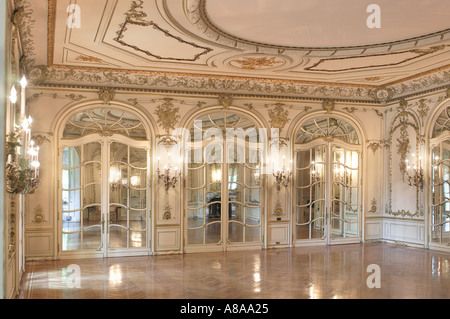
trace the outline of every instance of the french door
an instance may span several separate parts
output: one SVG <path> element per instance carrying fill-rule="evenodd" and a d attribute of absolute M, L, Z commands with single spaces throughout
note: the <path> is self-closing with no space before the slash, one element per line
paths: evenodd
<path fill-rule="evenodd" d="M 138 141 L 119 135 L 115 135 L 107 137 L 93 134 L 74 140 L 62 140 L 61 161 L 61 211 L 59 215 L 60 235 L 59 250 L 60 254 L 70 254 L 104 256 L 148 254 L 150 248 L 149 239 L 150 230 L 149 179 L 149 158 L 148 141 Z"/>
<path fill-rule="evenodd" d="M 361 153 L 359 147 L 340 142 L 324 143 L 316 140 L 296 148 L 295 157 L 296 170 L 295 179 L 295 192 L 296 200 L 294 210 L 295 214 L 294 223 L 295 240 L 297 244 L 320 243 L 330 244 L 360 242 L 361 238 L 361 177 L 360 171 Z"/>
<path fill-rule="evenodd" d="M 224 133 L 226 128 L 237 128 L 238 122 L 246 128 L 254 126 L 251 122 L 235 114 L 221 112 L 202 117 L 203 127 L 214 127 L 218 129 L 217 134 L 223 135 L 222 142 L 211 144 L 205 141 L 193 142 L 189 145 L 190 159 L 187 166 L 186 180 L 185 237 L 185 248 L 186 252 L 203 251 L 224 251 L 235 248 L 247 248 L 251 246 L 262 247 L 262 212 L 263 198 L 262 193 L 260 153 L 258 142 L 251 141 L 235 136 L 231 139 Z"/>

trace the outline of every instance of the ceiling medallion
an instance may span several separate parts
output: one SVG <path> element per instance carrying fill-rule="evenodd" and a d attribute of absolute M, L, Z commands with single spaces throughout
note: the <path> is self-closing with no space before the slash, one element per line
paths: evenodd
<path fill-rule="evenodd" d="M 247 70 L 264 70 L 283 66 L 286 64 L 286 60 L 282 58 L 275 56 L 246 56 L 234 59 L 229 62 L 229 65 L 236 68 Z"/>

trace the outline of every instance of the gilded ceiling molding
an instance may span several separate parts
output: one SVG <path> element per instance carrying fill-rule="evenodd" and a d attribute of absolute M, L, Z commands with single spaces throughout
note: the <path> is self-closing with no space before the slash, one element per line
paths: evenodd
<path fill-rule="evenodd" d="M 336 72 L 342 72 L 347 71 L 358 70 L 371 69 L 377 67 L 390 67 L 400 65 L 436 52 L 444 49 L 447 45 L 441 45 L 437 46 L 433 46 L 427 49 L 420 50 L 416 49 L 388 53 L 365 55 L 361 56 L 349 57 L 332 58 L 320 59 L 317 63 L 304 69 L 308 71 L 327 72 L 331 73 Z M 329 61 L 334 61 L 351 60 L 364 58 L 369 57 L 387 57 L 395 55 L 405 54 L 406 53 L 413 53 L 418 54 L 414 57 L 411 57 L 395 63 L 388 63 L 384 64 L 370 65 L 358 67 L 351 67 L 339 69 L 323 69 L 317 68 L 319 65 Z"/>
<path fill-rule="evenodd" d="M 281 66 L 287 63 L 286 61 L 274 56 L 249 57 L 245 56 L 238 59 L 231 60 L 229 64 L 235 67 L 246 70 L 259 70 L 272 68 Z M 232 65 L 232 63 L 236 64 L 238 65 Z"/>
<path fill-rule="evenodd" d="M 142 0 L 137 0 L 132 2 L 131 7 L 125 14 L 126 16 L 125 22 L 120 25 L 120 29 L 116 32 L 117 36 L 114 40 L 123 46 L 126 46 L 160 60 L 187 61 L 197 61 L 201 56 L 213 51 L 211 48 L 201 46 L 194 43 L 186 41 L 177 36 L 172 35 L 169 31 L 163 29 L 153 21 L 147 21 L 143 19 L 147 17 L 147 14 L 142 10 L 144 1 Z M 149 27 L 162 33 L 167 37 L 174 39 L 180 43 L 199 49 L 203 51 L 190 58 L 184 58 L 166 57 L 160 56 L 138 47 L 138 46 L 127 43 L 124 39 L 128 24 L 144 27 Z"/>
<path fill-rule="evenodd" d="M 74 60 L 84 62 L 99 63 L 103 63 L 105 62 L 101 59 L 96 57 L 83 55 L 80 55 Z"/>

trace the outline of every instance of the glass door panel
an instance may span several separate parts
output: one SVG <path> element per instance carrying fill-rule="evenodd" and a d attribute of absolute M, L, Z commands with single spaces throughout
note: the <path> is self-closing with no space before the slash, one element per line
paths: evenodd
<path fill-rule="evenodd" d="M 342 147 L 332 146 L 332 185 L 330 222 L 331 226 L 331 239 L 338 238 L 359 237 L 359 209 L 360 205 L 359 200 L 359 153 L 355 151 L 351 151 L 347 150 Z"/>
<path fill-rule="evenodd" d="M 446 245 L 450 244 L 450 141 L 444 141 L 432 149 L 432 182 L 431 219 L 431 242 Z"/>
<path fill-rule="evenodd" d="M 101 249 L 102 245 L 102 229 L 101 198 L 102 194 L 101 187 L 101 144 L 97 141 L 80 146 L 64 148 L 62 154 L 62 251 L 88 250 Z"/>
<path fill-rule="evenodd" d="M 310 149 L 297 152 L 296 159 L 296 194 L 297 198 L 296 205 L 296 218 L 295 222 L 296 230 L 296 239 L 325 239 L 325 234 L 324 230 L 325 224 L 325 195 L 326 167 L 327 163 L 326 158 L 326 150 L 324 146 L 320 146 Z"/>
<path fill-rule="evenodd" d="M 261 242 L 261 206 L 262 202 L 260 180 L 261 175 L 260 164 L 259 144 L 253 140 L 253 136 L 248 129 L 254 127 L 252 122 L 236 114 L 228 114 L 225 112 L 209 114 L 201 117 L 198 121 L 194 121 L 191 137 L 195 130 L 202 130 L 206 136 L 224 137 L 229 133 L 228 128 L 236 134 L 224 144 L 222 139 L 218 138 L 219 142 L 207 140 L 202 143 L 191 140 L 189 162 L 187 166 L 186 195 L 187 201 L 186 208 L 187 212 L 186 223 L 187 227 L 186 236 L 186 245 L 191 247 L 212 244 L 219 245 L 223 250 L 227 250 L 227 245 Z M 240 133 L 247 132 L 248 136 Z M 201 157 L 202 163 L 198 163 Z"/>
<path fill-rule="evenodd" d="M 143 248 L 147 247 L 147 225 L 148 221 L 147 214 L 147 150 L 144 148 L 138 148 L 117 142 L 112 142 L 109 149 L 110 153 L 109 172 L 109 208 L 107 212 L 108 219 L 109 248 L 113 249 L 128 248 Z"/>

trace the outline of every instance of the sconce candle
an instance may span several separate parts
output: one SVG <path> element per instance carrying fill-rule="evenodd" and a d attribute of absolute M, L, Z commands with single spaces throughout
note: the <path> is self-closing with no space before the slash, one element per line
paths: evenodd
<path fill-rule="evenodd" d="M 24 116 L 25 116 L 26 97 L 26 88 L 27 84 L 28 84 L 26 79 L 25 76 L 21 79 L 20 83 L 22 88 L 21 93 L 21 115 Z"/>

